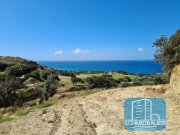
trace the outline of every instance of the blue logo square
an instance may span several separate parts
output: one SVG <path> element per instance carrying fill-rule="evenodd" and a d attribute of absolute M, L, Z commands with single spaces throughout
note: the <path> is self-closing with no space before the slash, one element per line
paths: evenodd
<path fill-rule="evenodd" d="M 125 101 L 124 106 L 124 124 L 125 128 L 131 131 L 139 130 L 148 131 L 162 130 L 166 128 L 166 103 L 164 99 L 162 98 L 129 98 Z"/>

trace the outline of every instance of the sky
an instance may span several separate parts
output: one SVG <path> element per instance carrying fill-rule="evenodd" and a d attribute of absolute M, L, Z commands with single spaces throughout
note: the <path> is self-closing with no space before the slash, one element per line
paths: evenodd
<path fill-rule="evenodd" d="M 152 60 L 156 49 L 152 47 L 154 41 L 162 35 L 172 35 L 176 30 L 180 28 L 180 0 L 0 0 L 0 56 L 16 56 L 37 61 L 40 60 L 52 60 L 56 61 L 73 60 Z"/>

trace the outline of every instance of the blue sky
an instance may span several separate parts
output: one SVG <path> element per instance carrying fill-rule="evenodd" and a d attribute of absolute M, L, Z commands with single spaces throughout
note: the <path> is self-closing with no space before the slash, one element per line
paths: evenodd
<path fill-rule="evenodd" d="M 7 56 L 17 56 L 34 60 L 140 60 L 153 59 L 153 54 L 155 50 L 152 46 L 153 41 L 163 34 L 170 35 L 180 28 L 180 0 L 0 0 L 0 55 Z"/>

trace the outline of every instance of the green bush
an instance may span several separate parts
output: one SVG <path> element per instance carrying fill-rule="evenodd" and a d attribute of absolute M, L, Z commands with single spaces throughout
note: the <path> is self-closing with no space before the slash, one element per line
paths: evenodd
<path fill-rule="evenodd" d="M 71 82 L 72 80 L 73 85 L 75 85 L 79 82 L 80 83 L 84 83 L 84 81 L 80 78 L 75 77 L 71 77 Z"/>
<path fill-rule="evenodd" d="M 134 83 L 133 81 L 131 85 L 134 86 L 141 86 L 142 84 L 143 83 L 139 81 L 135 81 Z"/>
<path fill-rule="evenodd" d="M 131 82 L 132 80 L 130 77 L 126 76 L 122 79 L 122 82 Z"/>
<path fill-rule="evenodd" d="M 126 87 L 131 86 L 131 84 L 127 82 L 122 82 L 121 85 L 121 87 Z"/>
<path fill-rule="evenodd" d="M 0 78 L 0 107 L 8 106 L 10 105 L 14 105 L 17 98 L 17 96 L 15 92 L 17 89 L 21 89 L 23 87 L 22 83 L 20 79 L 16 78 L 13 76 L 7 76 Z"/>
<path fill-rule="evenodd" d="M 117 84 L 115 79 L 109 77 L 103 76 L 98 77 L 94 76 L 92 77 L 88 77 L 85 79 L 88 84 L 88 85 L 90 89 L 97 88 L 106 88 L 117 87 Z"/>
<path fill-rule="evenodd" d="M 154 74 L 156 75 L 153 75 L 155 82 L 156 86 L 158 84 L 165 84 L 169 83 L 169 81 L 165 75 L 158 74 Z"/>
<path fill-rule="evenodd" d="M 47 80 L 48 76 L 52 73 L 51 72 L 47 70 L 42 70 L 44 71 L 41 71 L 40 75 L 42 79 Z"/>
<path fill-rule="evenodd" d="M 145 75 L 140 77 L 138 77 L 133 81 L 141 82 L 143 86 L 144 85 L 150 85 L 165 84 L 169 82 L 169 81 L 165 75 L 161 74 L 153 74 L 149 75 Z"/>
<path fill-rule="evenodd" d="M 32 77 L 38 80 L 42 80 L 40 74 L 41 73 L 37 70 L 35 70 L 31 72 L 31 77 Z"/>
<path fill-rule="evenodd" d="M 2 62 L 0 62 L 0 71 L 4 71 L 8 65 Z"/>
<path fill-rule="evenodd" d="M 54 75 L 50 74 L 52 75 L 49 75 L 44 85 L 43 94 L 44 100 L 48 100 L 49 98 L 49 97 L 53 96 L 56 92 L 58 84 L 59 79 L 57 77 L 59 76 Z"/>
<path fill-rule="evenodd" d="M 65 76 L 76 77 L 74 72 L 70 71 L 56 70 L 56 73 L 60 75 Z"/>
<path fill-rule="evenodd" d="M 121 83 L 123 80 L 123 78 L 120 78 L 116 80 L 116 83 Z"/>
<path fill-rule="evenodd" d="M 28 65 L 12 65 L 14 66 L 10 66 L 5 69 L 6 74 L 10 76 L 13 76 L 11 75 L 16 76 L 21 76 L 29 73 L 35 69 L 31 69 L 33 68 L 26 66 Z"/>
<path fill-rule="evenodd" d="M 74 86 L 69 89 L 69 91 L 77 91 L 86 90 L 87 88 L 86 87 L 82 85 L 77 85 L 79 86 Z"/>
<path fill-rule="evenodd" d="M 108 77 L 112 78 L 112 75 L 108 74 L 103 74 L 104 77 Z"/>

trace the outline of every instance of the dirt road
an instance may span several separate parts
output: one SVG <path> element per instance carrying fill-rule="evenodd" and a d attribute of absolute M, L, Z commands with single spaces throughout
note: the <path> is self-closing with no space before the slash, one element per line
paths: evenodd
<path fill-rule="evenodd" d="M 3 135 L 152 135 L 178 135 L 180 132 L 180 110 L 179 99 L 168 96 L 164 92 L 170 89 L 160 86 L 141 86 L 143 87 L 138 87 L 120 88 L 101 91 L 85 97 L 79 97 L 71 99 L 62 99 L 59 103 L 48 108 L 43 109 L 30 113 L 26 116 L 6 123 L 0 124 L 0 134 Z M 124 129 L 124 113 L 123 102 L 130 97 L 162 97 L 166 99 L 167 105 L 167 126 L 166 130 L 160 131 L 153 131 L 149 132 L 137 131 L 131 132 Z"/>

